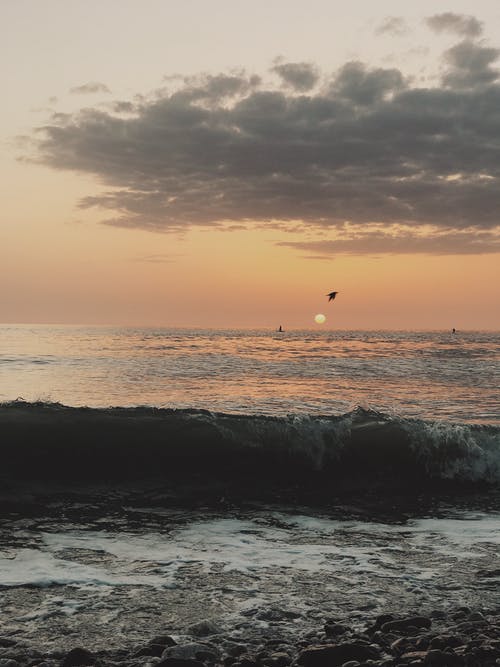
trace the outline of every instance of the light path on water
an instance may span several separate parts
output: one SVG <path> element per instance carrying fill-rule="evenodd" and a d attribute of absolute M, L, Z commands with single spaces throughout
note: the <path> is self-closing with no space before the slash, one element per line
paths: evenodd
<path fill-rule="evenodd" d="M 300 413 L 339 415 L 358 405 L 391 414 L 429 419 L 491 424 L 500 423 L 500 334 L 491 332 L 463 332 L 317 331 L 237 331 L 146 329 L 100 327 L 5 325 L 0 328 L 0 402 L 22 397 L 28 401 L 52 401 L 70 405 L 99 407 L 149 405 L 163 407 L 204 409 L 232 413 L 279 415 Z"/>

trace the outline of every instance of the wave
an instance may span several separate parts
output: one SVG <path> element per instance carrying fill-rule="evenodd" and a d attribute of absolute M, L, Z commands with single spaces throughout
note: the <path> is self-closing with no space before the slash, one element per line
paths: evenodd
<path fill-rule="evenodd" d="M 162 409 L 150 407 L 97 409 L 68 407 L 55 403 L 17 401 L 0 404 L 2 476 L 13 478 L 95 481 L 155 477 L 168 481 L 231 481 L 256 488 L 271 485 L 295 484 L 333 490 L 369 484 L 387 487 L 449 482 L 500 486 L 500 427 L 473 425 L 404 418 L 359 408 L 340 416 L 292 415 L 284 417 L 224 414 L 192 409 Z"/>

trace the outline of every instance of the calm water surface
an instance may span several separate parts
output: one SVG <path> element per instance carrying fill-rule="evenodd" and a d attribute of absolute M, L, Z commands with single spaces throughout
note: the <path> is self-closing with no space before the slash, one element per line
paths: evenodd
<path fill-rule="evenodd" d="M 500 333 L 490 332 L 428 332 L 292 331 L 281 334 L 269 331 L 144 329 L 99 327 L 9 325 L 0 327 L 0 402 L 15 399 L 57 401 L 68 405 L 109 406 L 152 405 L 166 407 L 198 408 L 235 413 L 285 414 L 289 413 L 340 414 L 357 405 L 408 416 L 480 423 L 500 423 Z"/>

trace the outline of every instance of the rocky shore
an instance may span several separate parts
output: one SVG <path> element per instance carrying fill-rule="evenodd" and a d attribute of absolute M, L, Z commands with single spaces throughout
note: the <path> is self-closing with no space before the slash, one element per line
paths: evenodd
<path fill-rule="evenodd" d="M 93 652 L 92 647 L 68 646 L 67 650 L 44 653 L 1 633 L 0 627 L 0 667 L 74 667 L 94 665 L 98 667 L 266 667 L 400 667 L 408 665 L 438 667 L 487 667 L 500 665 L 500 608 L 493 610 L 472 610 L 463 606 L 450 612 L 435 611 L 426 616 L 414 615 L 401 616 L 389 613 L 373 618 L 367 616 L 354 625 L 339 618 L 326 618 L 323 627 L 303 633 L 298 624 L 294 624 L 295 632 L 290 632 L 291 619 L 284 625 L 278 609 L 275 617 L 269 616 L 266 627 L 253 623 L 251 619 L 230 629 L 222 629 L 215 622 L 208 620 L 189 626 L 183 635 L 159 635 L 132 649 Z"/>

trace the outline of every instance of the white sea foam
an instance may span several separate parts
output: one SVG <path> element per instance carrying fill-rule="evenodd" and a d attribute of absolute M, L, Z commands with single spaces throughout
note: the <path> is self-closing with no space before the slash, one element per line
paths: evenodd
<path fill-rule="evenodd" d="M 45 587 L 53 584 L 96 587 L 135 586 L 172 587 L 191 568 L 207 573 L 214 571 L 237 572 L 257 581 L 264 571 L 292 571 L 308 573 L 324 573 L 341 578 L 372 575 L 385 579 L 406 576 L 411 580 L 420 581 L 431 579 L 438 574 L 439 553 L 449 558 L 479 558 L 490 548 L 500 544 L 500 515 L 486 514 L 464 515 L 460 518 L 412 520 L 401 526 L 372 522 L 332 520 L 326 517 L 275 513 L 251 519 L 221 518 L 193 522 L 168 533 L 151 533 L 137 534 L 73 530 L 60 533 L 43 533 L 41 548 L 4 552 L 0 558 L 0 586 L 27 585 Z M 424 557 L 404 561 L 405 553 Z"/>
<path fill-rule="evenodd" d="M 106 586 L 133 585 L 169 585 L 169 581 L 152 575 L 144 576 L 126 573 L 121 574 L 109 572 L 106 568 L 66 560 L 57 556 L 57 550 L 21 549 L 12 556 L 0 559 L 0 586 L 29 586 L 46 587 L 54 585 L 86 586 L 90 585 L 99 587 Z M 83 543 L 85 539 L 77 538 L 78 543 Z M 86 548 L 92 544 L 91 536 Z"/>

